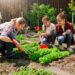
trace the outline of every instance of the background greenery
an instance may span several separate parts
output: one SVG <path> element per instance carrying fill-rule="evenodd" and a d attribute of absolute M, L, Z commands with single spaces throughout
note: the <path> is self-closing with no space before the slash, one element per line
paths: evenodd
<path fill-rule="evenodd" d="M 30 24 L 32 27 L 36 25 L 42 26 L 42 24 L 41 20 L 44 15 L 48 15 L 53 23 L 56 23 L 56 18 L 55 18 L 57 11 L 55 8 L 51 7 L 48 5 L 43 4 L 39 5 L 37 4 L 33 4 L 32 9 L 27 12 L 24 12 L 24 16 Z"/>
<path fill-rule="evenodd" d="M 53 23 L 56 23 L 56 16 L 58 12 L 57 13 L 57 9 L 52 7 L 48 5 L 43 4 L 37 5 L 39 4 L 34 3 L 30 11 L 29 9 L 28 11 L 23 13 L 24 18 L 27 20 L 30 26 L 31 27 L 35 27 L 33 26 L 39 25 L 41 28 L 42 25 L 42 21 L 41 23 L 42 18 L 44 15 L 48 15 Z M 63 11 L 66 11 L 67 15 L 67 17 L 68 21 L 72 22 L 72 11 L 75 10 L 75 5 L 74 7 L 72 3 L 69 3 L 67 9 Z M 74 23 L 75 21 L 75 14 L 74 16 Z"/>

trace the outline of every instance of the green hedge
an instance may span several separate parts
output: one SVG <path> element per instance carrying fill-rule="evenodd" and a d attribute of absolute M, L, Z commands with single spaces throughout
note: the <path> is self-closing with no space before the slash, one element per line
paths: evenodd
<path fill-rule="evenodd" d="M 55 8 L 51 7 L 48 5 L 43 4 L 39 5 L 35 3 L 34 3 L 31 10 L 30 10 L 26 12 L 24 12 L 23 16 L 24 14 L 24 16 L 30 24 L 31 27 L 32 25 L 32 27 L 36 25 L 40 25 L 41 27 L 42 23 L 41 20 L 44 15 L 48 15 L 50 17 L 51 21 L 55 23 L 56 21 L 55 14 L 56 16 L 57 10 Z"/>

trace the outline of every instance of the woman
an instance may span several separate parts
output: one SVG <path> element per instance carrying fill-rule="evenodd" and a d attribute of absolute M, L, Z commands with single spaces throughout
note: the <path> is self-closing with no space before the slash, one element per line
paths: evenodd
<path fill-rule="evenodd" d="M 14 45 L 17 46 L 15 47 L 19 49 L 18 50 L 22 51 L 20 52 L 24 51 L 24 50 L 17 41 L 16 38 L 17 32 L 21 30 L 25 27 L 25 22 L 24 18 L 20 17 L 21 18 L 17 18 L 14 22 L 13 19 L 10 24 L 8 22 L 7 25 L 9 26 L 4 27 L 2 30 L 0 37 L 0 52 L 3 54 L 1 55 L 7 58 L 9 58 L 14 55 L 13 52 Z M 6 50 L 7 50 L 7 51 L 6 52 Z"/>

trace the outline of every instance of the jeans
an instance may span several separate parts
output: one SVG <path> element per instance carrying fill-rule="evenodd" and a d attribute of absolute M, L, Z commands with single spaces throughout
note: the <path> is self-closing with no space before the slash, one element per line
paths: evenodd
<path fill-rule="evenodd" d="M 56 36 L 56 32 L 53 30 L 50 35 L 51 36 L 44 37 L 43 35 L 40 39 L 40 42 L 42 43 L 46 43 L 44 44 L 48 43 L 51 44 L 49 43 L 54 44 L 55 42 Z"/>
<path fill-rule="evenodd" d="M 2 40 L 3 44 L 0 48 L 0 53 L 1 51 L 2 55 L 7 57 L 12 55 L 13 51 L 13 49 L 14 45 L 11 43 L 3 42 Z M 1 40 L 0 42 L 1 44 Z"/>
<path fill-rule="evenodd" d="M 56 36 L 56 32 L 54 31 L 52 31 L 51 35 L 51 39 L 50 41 L 53 45 L 55 42 Z"/>
<path fill-rule="evenodd" d="M 73 35 L 71 32 L 68 34 L 65 35 L 67 36 L 58 36 L 57 38 L 60 45 L 62 45 L 62 43 L 67 43 L 67 48 L 70 47 L 71 43 L 72 43 Z"/>

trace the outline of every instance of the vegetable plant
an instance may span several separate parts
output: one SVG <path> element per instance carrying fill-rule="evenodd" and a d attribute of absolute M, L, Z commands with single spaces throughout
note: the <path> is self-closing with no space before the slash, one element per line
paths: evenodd
<path fill-rule="evenodd" d="M 68 56 L 70 55 L 69 51 L 63 51 L 64 52 L 60 51 L 57 47 L 54 47 L 54 48 L 43 48 L 41 49 L 40 46 L 37 43 L 26 44 L 21 46 L 22 46 L 25 50 L 24 50 L 24 53 L 29 57 L 30 60 L 32 60 L 32 61 L 39 61 L 41 64 L 45 64 L 46 63 L 54 61 L 53 61 L 61 58 L 63 58 Z M 14 49 L 15 52 L 17 50 L 16 48 Z M 18 52 L 17 52 L 18 53 Z M 18 55 L 19 55 L 19 54 Z"/>
<path fill-rule="evenodd" d="M 44 56 L 39 58 L 39 62 L 42 64 L 44 64 L 50 62 L 54 60 L 68 56 L 69 56 L 69 52 L 67 51 L 62 52 L 58 51 L 60 52 L 53 52 Z"/>
<path fill-rule="evenodd" d="M 54 75 L 52 73 L 42 69 L 33 69 L 26 67 L 28 68 L 22 67 L 21 67 L 20 71 L 15 72 L 11 75 Z"/>

